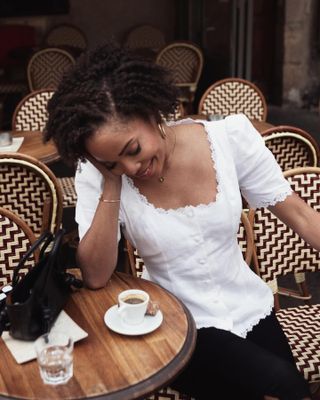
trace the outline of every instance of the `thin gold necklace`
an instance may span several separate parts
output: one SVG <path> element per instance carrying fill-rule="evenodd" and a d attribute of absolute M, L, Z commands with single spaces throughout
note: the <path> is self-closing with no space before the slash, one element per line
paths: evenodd
<path fill-rule="evenodd" d="M 173 131 L 174 135 L 174 142 L 172 150 L 167 160 L 167 168 L 164 169 L 167 170 L 169 166 L 169 162 L 172 158 L 175 148 L 176 144 L 176 135 L 175 131 Z M 161 184 L 162 183 L 165 181 L 165 176 L 163 175 L 158 178 L 158 180 Z M 164 128 L 163 129 L 164 131 Z"/>

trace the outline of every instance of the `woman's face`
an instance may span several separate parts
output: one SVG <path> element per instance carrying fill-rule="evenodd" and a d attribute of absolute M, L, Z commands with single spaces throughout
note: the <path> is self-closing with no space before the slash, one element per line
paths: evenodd
<path fill-rule="evenodd" d="M 89 154 L 103 165 L 115 175 L 120 175 L 124 174 L 130 177 L 143 180 L 157 178 L 160 176 L 163 169 L 166 155 L 166 141 L 162 139 L 157 124 L 144 121 L 140 119 L 135 119 L 128 122 L 117 121 L 108 123 L 99 128 L 86 142 L 86 148 Z"/>

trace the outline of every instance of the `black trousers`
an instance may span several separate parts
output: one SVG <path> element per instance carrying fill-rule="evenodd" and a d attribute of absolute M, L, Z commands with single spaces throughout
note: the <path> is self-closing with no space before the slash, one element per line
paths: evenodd
<path fill-rule="evenodd" d="M 228 400 L 243 399 L 250 400 L 263 399 L 265 395 L 276 397 L 282 400 L 300 400 L 306 397 L 311 397 L 308 385 L 296 367 L 290 347 L 274 312 L 260 322 L 247 335 L 244 339 L 230 332 L 212 327 L 199 329 L 195 351 L 190 362 L 186 368 L 170 386 L 183 393 L 191 395 L 198 400 Z"/>

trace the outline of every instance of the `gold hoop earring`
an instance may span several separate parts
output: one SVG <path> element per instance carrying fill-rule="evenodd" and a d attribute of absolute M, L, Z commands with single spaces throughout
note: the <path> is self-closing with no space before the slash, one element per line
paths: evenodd
<path fill-rule="evenodd" d="M 160 135 L 163 139 L 166 139 L 166 135 L 167 136 L 163 126 L 161 126 L 163 125 L 159 123 L 157 124 L 159 129 Z"/>

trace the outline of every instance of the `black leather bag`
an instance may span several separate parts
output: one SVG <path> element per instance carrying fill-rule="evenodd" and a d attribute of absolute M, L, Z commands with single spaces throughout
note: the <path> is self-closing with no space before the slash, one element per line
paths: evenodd
<path fill-rule="evenodd" d="M 82 281 L 76 278 L 71 274 L 66 272 L 61 257 L 62 242 L 64 231 L 60 229 L 54 238 L 51 233 L 46 233 L 41 236 L 26 253 L 19 263 L 14 272 L 12 283 L 12 291 L 10 292 L 0 308 L 0 335 L 3 330 L 9 330 L 10 335 L 14 338 L 24 340 L 34 340 L 39 336 L 49 331 L 66 302 L 73 289 L 82 287 Z M 19 271 L 36 248 L 40 247 L 42 245 L 38 262 L 23 278 L 19 277 Z M 52 244 L 51 251 L 46 251 L 51 243 Z"/>

